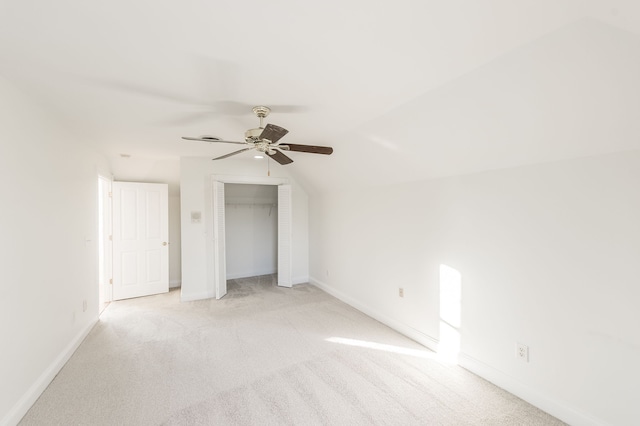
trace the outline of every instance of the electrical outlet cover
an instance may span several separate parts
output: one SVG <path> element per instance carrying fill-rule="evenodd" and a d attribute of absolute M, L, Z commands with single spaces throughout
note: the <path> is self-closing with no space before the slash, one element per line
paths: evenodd
<path fill-rule="evenodd" d="M 527 345 L 520 343 L 516 343 L 516 357 L 526 362 L 529 362 L 529 349 Z"/>

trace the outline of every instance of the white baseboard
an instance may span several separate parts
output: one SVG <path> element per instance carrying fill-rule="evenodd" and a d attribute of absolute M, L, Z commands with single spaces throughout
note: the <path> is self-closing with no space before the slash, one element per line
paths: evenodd
<path fill-rule="evenodd" d="M 174 288 L 181 287 L 181 281 L 179 280 L 173 280 L 169 282 L 169 288 Z"/>
<path fill-rule="evenodd" d="M 181 302 L 187 302 L 200 300 L 214 298 L 215 296 L 215 292 L 205 292 L 190 294 L 186 294 L 183 292 L 181 292 Z"/>
<path fill-rule="evenodd" d="M 505 373 L 490 366 L 468 355 L 461 353 L 458 358 L 459 365 L 464 368 L 483 378 L 561 420 L 571 425 L 594 426 L 602 426 L 607 423 L 587 415 L 572 408 L 567 404 L 563 402 L 554 400 L 546 396 L 541 392 L 534 389 L 524 384 Z"/>
<path fill-rule="evenodd" d="M 435 339 L 407 325 L 382 314 L 367 306 L 359 302 L 347 295 L 312 277 L 309 277 L 309 283 L 321 289 L 358 310 L 382 323 L 426 347 L 436 353 L 438 346 L 438 341 Z"/>
<path fill-rule="evenodd" d="M 266 275 L 276 274 L 278 270 L 271 270 L 267 271 L 262 271 L 246 273 L 230 274 L 227 275 L 227 279 L 238 279 Z M 292 277 L 292 284 L 295 285 L 307 283 L 309 282 L 309 277 L 307 276 Z"/>
<path fill-rule="evenodd" d="M 214 298 L 215 296 L 215 292 L 205 292 L 190 294 L 185 294 L 183 291 L 181 294 L 181 302 L 187 302 L 200 300 Z M 291 281 L 293 285 L 300 284 L 309 282 L 308 277 L 297 277 Z M 253 272 L 252 274 L 245 276 L 240 276 L 233 278 L 232 276 L 228 276 L 227 279 L 235 279 L 256 276 Z M 267 275 L 277 272 L 275 271 L 271 272 L 266 272 L 258 275 Z"/>
<path fill-rule="evenodd" d="M 0 426 L 12 426 L 17 425 L 31 407 L 55 377 L 70 358 L 97 322 L 97 319 L 92 321 L 83 328 L 62 351 L 50 365 L 38 378 L 33 384 L 10 410 L 4 418 L 0 420 Z"/>
<path fill-rule="evenodd" d="M 292 280 L 292 284 L 295 285 L 309 283 L 309 276 L 300 276 L 298 277 L 293 277 Z"/>
<path fill-rule="evenodd" d="M 277 271 L 277 269 L 267 269 L 269 270 L 255 271 L 251 271 L 239 273 L 231 274 L 227 274 L 227 280 L 232 279 L 239 279 L 243 278 L 260 276 L 265 275 L 275 274 Z"/>

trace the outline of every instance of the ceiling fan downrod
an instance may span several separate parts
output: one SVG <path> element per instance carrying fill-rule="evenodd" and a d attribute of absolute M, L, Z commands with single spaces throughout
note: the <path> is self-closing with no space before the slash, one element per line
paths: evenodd
<path fill-rule="evenodd" d="M 268 107 L 264 106 L 256 106 L 252 108 L 252 110 L 257 117 L 259 117 L 260 123 L 259 128 L 264 128 L 263 125 L 263 119 L 268 116 L 271 111 L 272 110 Z"/>
<path fill-rule="evenodd" d="M 250 129 L 245 132 L 245 141 L 248 143 L 255 143 L 259 141 L 263 130 L 264 130 L 263 119 L 269 115 L 271 109 L 265 106 L 256 106 L 251 109 L 259 119 L 260 123 L 258 128 Z"/>

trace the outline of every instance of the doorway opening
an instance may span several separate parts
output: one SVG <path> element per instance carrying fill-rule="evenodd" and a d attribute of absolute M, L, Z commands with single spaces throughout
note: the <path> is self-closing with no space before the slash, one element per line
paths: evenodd
<path fill-rule="evenodd" d="M 206 232 L 212 237 L 207 239 L 207 250 L 209 254 L 207 262 L 207 283 L 216 299 L 220 299 L 225 296 L 227 292 L 226 231 L 226 211 L 225 186 L 231 184 L 250 184 L 276 186 L 277 193 L 277 285 L 283 287 L 292 287 L 292 190 L 287 178 L 267 178 L 221 175 L 211 175 L 211 203 L 208 207 L 207 215 L 213 220 L 207 221 L 210 225 Z"/>
<path fill-rule="evenodd" d="M 226 276 L 227 280 L 275 274 L 277 270 L 278 223 L 278 197 L 277 186 L 273 185 L 243 184 L 231 184 L 225 184 L 225 204 Z"/>

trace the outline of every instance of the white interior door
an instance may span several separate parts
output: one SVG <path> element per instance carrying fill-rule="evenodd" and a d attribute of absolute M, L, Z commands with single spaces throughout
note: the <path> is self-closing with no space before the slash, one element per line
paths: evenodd
<path fill-rule="evenodd" d="M 278 185 L 278 267 L 277 282 L 279 286 L 288 287 L 292 287 L 292 212 L 291 185 Z"/>
<path fill-rule="evenodd" d="M 215 269 L 214 273 L 215 291 L 216 299 L 220 299 L 227 294 L 226 267 L 225 244 L 225 202 L 224 183 L 219 181 L 213 181 L 213 206 L 214 210 L 213 214 L 214 238 L 214 259 Z"/>
<path fill-rule="evenodd" d="M 163 184 L 112 182 L 113 202 L 113 299 L 117 300 L 168 292 L 169 277 L 168 270 L 168 186 Z"/>

